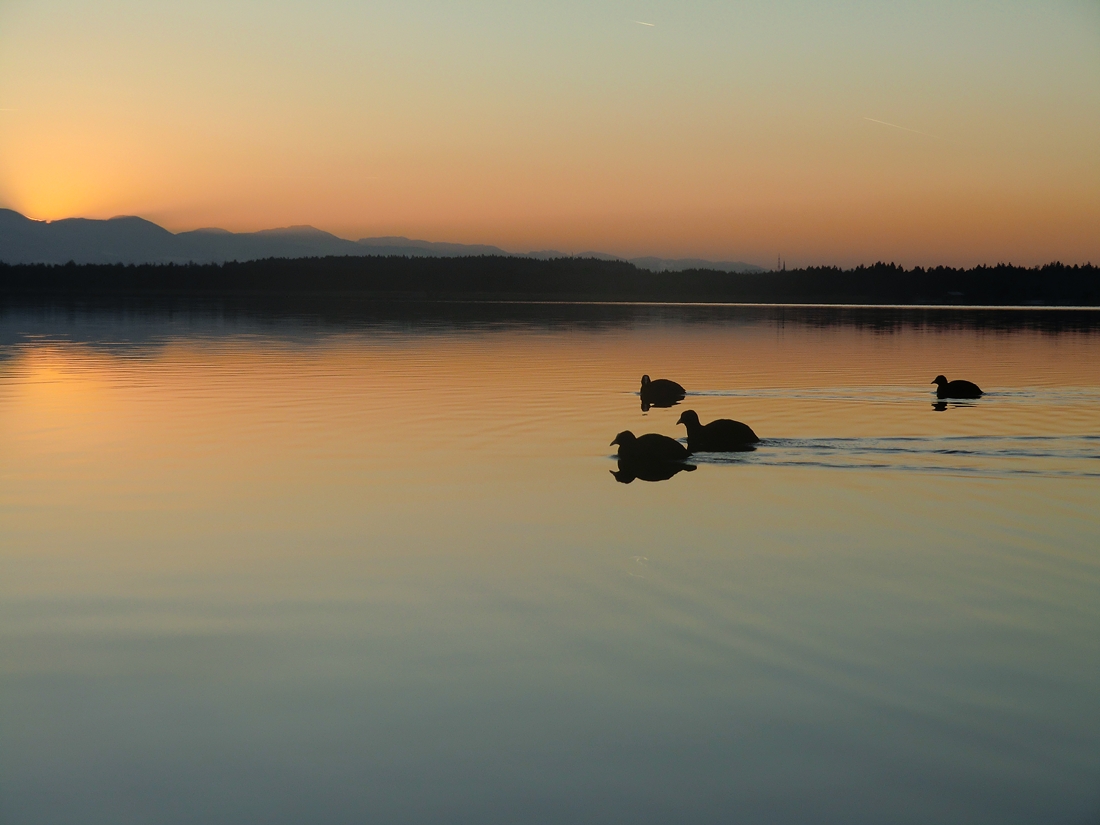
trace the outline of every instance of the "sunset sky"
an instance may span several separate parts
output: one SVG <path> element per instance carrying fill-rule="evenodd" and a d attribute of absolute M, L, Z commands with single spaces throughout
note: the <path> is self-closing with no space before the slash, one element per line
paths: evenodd
<path fill-rule="evenodd" d="M 496 244 L 514 251 L 545 249 L 736 259 L 770 265 L 780 253 L 790 265 L 896 261 L 907 264 L 1100 262 L 1100 4 L 1094 0 L 711 1 L 563 0 L 556 2 L 401 0 L 0 0 L 0 204 L 39 219 L 138 214 L 176 231 L 212 225 L 239 231 L 307 223 L 349 238 L 393 234 L 443 241 Z"/>

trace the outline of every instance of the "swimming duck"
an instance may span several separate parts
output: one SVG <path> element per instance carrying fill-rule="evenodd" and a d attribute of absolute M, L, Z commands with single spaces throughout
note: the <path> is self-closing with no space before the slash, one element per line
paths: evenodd
<path fill-rule="evenodd" d="M 964 380 L 958 380 L 948 381 L 941 373 L 930 383 L 937 384 L 937 398 L 956 398 L 963 399 L 980 398 L 984 392 L 974 383 Z"/>
<path fill-rule="evenodd" d="M 630 430 L 619 433 L 610 444 L 619 446 L 618 455 L 620 463 L 627 462 L 637 465 L 649 465 L 679 462 L 688 458 L 690 451 L 675 439 L 660 434 L 650 433 L 636 436 Z"/>
<path fill-rule="evenodd" d="M 670 407 L 682 400 L 686 396 L 686 391 L 679 383 L 666 379 L 651 380 L 648 375 L 642 375 L 640 393 L 643 411 L 647 411 L 650 406 L 657 407 Z"/>
<path fill-rule="evenodd" d="M 747 450 L 752 449 L 751 445 L 759 441 L 758 437 L 750 427 L 744 423 L 728 419 L 718 419 L 703 426 L 695 410 L 684 410 L 677 423 L 686 425 L 689 450 L 693 452 L 707 451 L 712 452 L 723 452 Z"/>

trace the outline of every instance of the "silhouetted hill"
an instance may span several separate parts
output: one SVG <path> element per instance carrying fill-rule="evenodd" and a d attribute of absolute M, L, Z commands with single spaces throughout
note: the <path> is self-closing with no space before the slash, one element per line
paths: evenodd
<path fill-rule="evenodd" d="M 1100 271 L 1097 267 L 1054 264 L 1029 269 L 1007 265 L 962 270 L 946 268 L 908 270 L 888 263 L 848 270 L 821 268 L 761 273 L 733 273 L 696 269 L 679 272 L 657 272 L 641 269 L 627 262 L 576 258 L 548 260 L 500 256 L 454 257 L 331 257 L 296 260 L 276 259 L 219 265 L 101 266 L 0 265 L 0 301 L 181 297 L 252 305 L 276 303 L 291 307 L 310 302 L 341 302 L 350 298 L 400 300 L 499 300 L 829 303 L 847 304 L 1060 305 L 1100 306 Z"/>
<path fill-rule="evenodd" d="M 180 252 L 186 261 L 201 263 L 217 263 L 256 260 L 267 258 L 298 258 L 364 254 L 363 250 L 354 242 L 308 226 L 297 226 L 280 229 L 264 230 L 251 233 L 234 233 L 223 230 L 198 230 L 180 233 L 175 236 L 180 242 Z M 142 263 L 159 263 L 156 261 L 142 261 Z"/>
<path fill-rule="evenodd" d="M 82 263 L 153 262 L 187 261 L 185 257 L 172 256 L 177 236 L 152 223 L 136 217 L 120 217 L 104 221 L 73 218 L 48 223 L 32 221 L 12 210 L 0 210 L 0 260 L 7 262 L 33 262 L 64 263 L 78 256 Z"/>
<path fill-rule="evenodd" d="M 359 254 L 384 255 L 400 255 L 412 257 L 454 257 L 487 255 L 506 256 L 512 254 L 496 246 L 484 245 L 472 245 L 425 241 L 399 237 L 388 237 L 361 238 L 356 242 L 367 251 Z"/>
<path fill-rule="evenodd" d="M 213 227 L 174 234 L 150 222 L 136 217 L 121 217 L 108 220 L 69 219 L 50 222 L 33 221 L 11 210 L 0 210 L 0 262 L 8 263 L 149 264 L 219 263 L 280 258 L 294 259 L 331 256 L 399 255 L 410 257 L 508 256 L 513 254 L 494 246 L 431 242 L 400 237 L 363 238 L 357 241 L 346 240 L 307 225 L 245 233 L 235 233 Z M 737 262 L 684 261 L 646 258 L 633 261 L 643 268 L 681 270 L 692 265 L 728 271 L 762 271 L 758 266 Z M 570 257 L 563 252 L 547 251 L 519 255 L 544 259 Z M 615 256 L 594 252 L 581 255 L 606 260 L 624 260 Z"/>

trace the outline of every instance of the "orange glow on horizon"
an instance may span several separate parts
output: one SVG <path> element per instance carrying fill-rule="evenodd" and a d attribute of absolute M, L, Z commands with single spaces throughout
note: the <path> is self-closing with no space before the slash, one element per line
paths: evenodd
<path fill-rule="evenodd" d="M 339 27 L 324 15 L 332 0 L 309 10 L 292 5 L 257 20 L 242 4 L 200 1 L 185 10 L 152 9 L 117 0 L 97 16 L 75 5 L 60 19 L 24 2 L 0 11 L 0 106 L 9 107 L 0 120 L 0 203 L 40 220 L 137 214 L 175 231 L 214 226 L 240 232 L 306 223 L 347 238 L 388 235 L 496 245 L 519 252 L 541 249 L 742 260 L 769 266 L 779 253 L 792 265 L 869 263 L 881 259 L 912 265 L 1100 261 L 1100 157 L 1092 143 L 1100 127 L 1100 90 L 1079 80 L 1100 56 L 1100 44 L 1086 34 L 1100 14 L 1086 9 L 1016 9 L 992 14 L 972 3 L 933 12 L 916 3 L 854 16 L 807 1 L 795 19 L 762 5 L 737 10 L 678 5 L 679 27 L 622 25 L 612 9 L 571 8 L 587 22 L 582 30 L 537 8 L 510 11 L 494 26 L 489 7 L 472 6 L 465 21 L 451 11 L 385 4 L 353 10 Z M 988 54 L 971 46 L 996 34 Z"/>

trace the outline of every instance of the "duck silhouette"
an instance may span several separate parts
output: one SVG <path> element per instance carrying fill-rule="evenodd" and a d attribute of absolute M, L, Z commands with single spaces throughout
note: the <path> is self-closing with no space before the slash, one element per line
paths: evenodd
<path fill-rule="evenodd" d="M 642 412 L 647 411 L 651 407 L 670 407 L 680 402 L 686 396 L 686 391 L 679 383 L 666 379 L 651 380 L 649 375 L 643 375 L 641 379 L 640 395 L 642 404 Z"/>
<path fill-rule="evenodd" d="M 705 425 L 701 424 L 699 417 L 694 410 L 684 410 L 676 424 L 683 424 L 687 430 L 688 447 L 693 452 L 721 452 L 746 451 L 754 449 L 752 445 L 760 440 L 749 426 L 741 422 L 728 419 L 718 419 Z"/>
<path fill-rule="evenodd" d="M 678 441 L 670 437 L 654 433 L 637 436 L 628 430 L 619 433 L 611 443 L 612 446 L 619 445 L 618 456 L 620 463 L 626 462 L 635 465 L 655 465 L 682 462 L 689 457 L 690 451 Z"/>
<path fill-rule="evenodd" d="M 965 380 L 958 380 L 948 381 L 942 373 L 930 382 L 937 385 L 937 398 L 944 398 L 973 399 L 982 397 L 983 392 L 976 384 Z"/>

